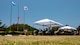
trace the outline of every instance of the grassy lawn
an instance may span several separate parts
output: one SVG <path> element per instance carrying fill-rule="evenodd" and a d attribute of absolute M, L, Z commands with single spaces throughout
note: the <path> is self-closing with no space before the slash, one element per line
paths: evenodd
<path fill-rule="evenodd" d="M 80 36 L 0 36 L 0 45 L 80 45 Z"/>

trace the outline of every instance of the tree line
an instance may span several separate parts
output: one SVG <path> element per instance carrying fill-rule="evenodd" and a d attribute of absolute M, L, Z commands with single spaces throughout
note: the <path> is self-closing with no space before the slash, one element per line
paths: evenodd
<path fill-rule="evenodd" d="M 28 29 L 28 30 L 30 33 L 31 35 L 33 31 L 36 30 L 37 30 L 37 29 L 27 24 L 13 24 L 9 26 L 5 26 L 7 25 L 5 23 L 4 25 L 0 19 L 0 33 L 1 35 L 10 34 L 14 34 L 12 35 L 19 34 L 25 34 L 23 33 L 24 29 Z M 11 29 L 10 30 L 10 28 L 11 28 Z M 18 29 L 17 30 L 17 28 L 18 28 Z"/>

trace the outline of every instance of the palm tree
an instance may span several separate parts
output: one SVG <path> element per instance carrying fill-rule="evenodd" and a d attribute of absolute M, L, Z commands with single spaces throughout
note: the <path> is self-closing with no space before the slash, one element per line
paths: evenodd
<path fill-rule="evenodd" d="M 2 28 L 6 28 L 5 24 L 2 24 L 1 19 L 0 22 L 0 30 Z"/>
<path fill-rule="evenodd" d="M 4 23 L 3 25 L 1 19 L 0 21 L 0 34 L 2 35 L 6 34 L 7 28 Z"/>

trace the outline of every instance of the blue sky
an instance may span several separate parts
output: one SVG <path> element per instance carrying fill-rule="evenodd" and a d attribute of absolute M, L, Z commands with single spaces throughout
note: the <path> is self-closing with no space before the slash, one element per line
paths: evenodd
<path fill-rule="evenodd" d="M 23 23 L 23 17 L 24 13 L 23 14 L 24 10 L 23 11 L 25 4 L 28 8 L 28 11 L 25 12 L 26 17 L 25 15 L 26 18 L 25 19 L 25 23 L 30 25 L 33 26 L 33 24 L 35 21 L 47 18 L 61 23 L 64 25 L 68 24 L 69 25 L 75 27 L 79 26 L 80 24 L 80 0 L 4 0 L 0 0 L 0 20 L 2 20 L 2 22 L 8 26 L 10 25 L 10 17 L 11 3 L 13 1 L 16 3 L 16 6 L 13 6 L 12 9 L 12 24 L 15 23 L 16 24 L 17 23 L 18 11 L 18 2 L 19 4 L 19 15 L 22 19 L 22 21 L 18 22 L 21 23 Z"/>

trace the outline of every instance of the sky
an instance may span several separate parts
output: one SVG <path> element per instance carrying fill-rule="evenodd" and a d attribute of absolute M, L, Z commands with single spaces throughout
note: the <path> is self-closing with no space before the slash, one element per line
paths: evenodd
<path fill-rule="evenodd" d="M 80 25 L 80 0 L 0 0 L 0 20 L 5 24 L 7 25 L 5 26 L 9 26 L 10 24 L 10 20 L 11 6 L 12 4 L 11 3 L 12 1 L 16 3 L 16 6 L 12 6 L 12 25 L 13 23 L 16 24 L 17 22 L 18 13 L 20 18 L 21 18 L 21 21 L 18 23 L 24 23 L 23 20 L 24 22 L 23 18 L 24 20 L 23 16 L 24 18 L 24 6 L 27 6 L 28 8 L 27 12 L 26 10 L 25 13 L 25 23 L 29 25 L 33 26 L 34 22 L 39 20 L 47 18 L 53 20 L 62 24 L 65 25 L 67 24 L 71 26 L 76 27 Z M 18 4 L 19 6 L 19 14 L 18 11 Z"/>

